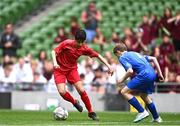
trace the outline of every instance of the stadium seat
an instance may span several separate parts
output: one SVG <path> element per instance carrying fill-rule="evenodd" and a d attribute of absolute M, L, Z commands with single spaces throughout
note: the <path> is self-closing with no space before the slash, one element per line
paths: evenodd
<path fill-rule="evenodd" d="M 165 0 L 156 0 L 152 1 L 148 0 L 124 0 L 114 1 L 116 0 L 100 1 L 100 0 L 95 2 L 98 9 L 102 10 L 103 18 L 99 25 L 102 31 L 106 38 L 110 38 L 113 30 L 119 33 L 121 36 L 123 32 L 123 28 L 127 26 L 135 28 L 139 25 L 141 21 L 141 17 L 146 14 L 149 14 L 151 11 L 159 15 L 157 16 L 162 15 L 163 11 L 166 6 L 172 7 L 175 11 L 179 9 L 180 1 L 176 0 L 173 2 Z M 39 41 L 40 42 L 47 46 L 43 47 L 49 51 L 54 46 L 53 41 L 57 34 L 56 30 L 60 27 L 64 27 L 66 31 L 70 31 L 69 30 L 70 17 L 72 16 L 81 17 L 81 12 L 87 8 L 88 4 L 91 0 L 84 1 L 80 0 L 74 0 L 70 2 L 51 12 L 45 17 L 35 24 L 33 24 L 31 28 L 26 30 L 19 35 L 23 37 L 23 44 L 33 47 L 33 53 L 37 55 L 36 49 L 39 50 L 43 46 L 39 45 Z M 22 16 L 13 18 L 13 23 L 24 15 L 31 12 L 33 8 L 34 10 L 33 4 L 37 7 L 44 2 L 44 0 L 40 0 L 37 2 L 37 0 L 22 0 L 22 4 L 20 6 L 16 7 L 13 0 L 9 0 L 4 4 L 8 3 L 13 5 L 13 8 L 17 8 L 17 10 L 23 11 Z M 12 18 L 9 18 L 9 13 L 11 8 L 4 8 L 0 2 L 0 8 L 3 8 L 3 11 L 6 14 L 0 14 L 1 17 L 5 17 L 1 24 L 6 24 L 7 20 L 11 20 Z M 89 46 L 98 51 L 100 51 L 99 45 L 90 44 Z M 113 48 L 110 46 L 106 45 L 104 50 L 109 50 Z M 78 19 L 80 26 L 84 26 L 79 17 Z M 24 8 L 28 8 L 25 11 Z M 68 11 L 70 7 L 71 11 Z M 34 3 L 35 1 L 38 3 Z M 31 40 L 28 39 L 31 38 Z M 13 16 L 14 17 L 14 13 Z"/>
<path fill-rule="evenodd" d="M 48 1 L 42 0 L 37 0 L 39 1 L 35 0 L 3 0 L 3 1 L 1 0 L 0 5 L 0 9 L 1 11 L 0 16 L 2 17 L 1 19 L 0 28 L 2 28 L 8 23 L 16 23 L 17 21 L 21 19 L 26 15 L 32 12 L 39 7 L 44 3 Z"/>

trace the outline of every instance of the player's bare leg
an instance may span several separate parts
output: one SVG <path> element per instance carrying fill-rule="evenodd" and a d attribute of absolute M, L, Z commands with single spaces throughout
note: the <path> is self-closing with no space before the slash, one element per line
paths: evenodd
<path fill-rule="evenodd" d="M 84 91 L 83 83 L 80 81 L 79 81 L 73 85 L 75 86 L 75 87 L 79 94 L 80 94 L 81 98 L 85 105 L 87 110 L 88 110 L 88 116 L 94 120 L 99 120 L 99 118 L 96 114 L 92 109 L 92 106 L 89 98 L 85 90 Z"/>
<path fill-rule="evenodd" d="M 148 104 L 152 103 L 152 99 L 146 94 L 144 93 L 140 93 L 140 96 L 145 103 Z"/>
<path fill-rule="evenodd" d="M 65 83 L 60 83 L 62 84 L 57 84 L 57 88 L 59 93 L 63 98 L 63 99 L 72 103 L 76 109 L 80 112 L 84 111 L 83 110 L 82 106 L 80 105 L 78 101 L 73 98 L 70 93 L 66 90 Z"/>
<path fill-rule="evenodd" d="M 161 118 L 157 112 L 156 108 L 152 100 L 148 95 L 149 94 L 141 93 L 140 95 L 143 100 L 150 111 L 152 113 L 153 117 L 153 122 L 158 122 L 158 123 L 162 122 L 162 119 Z"/>
<path fill-rule="evenodd" d="M 133 122 L 135 122 L 135 123 L 140 121 L 149 116 L 149 113 L 145 110 L 144 109 L 140 104 L 136 98 L 130 93 L 133 91 L 126 86 L 121 90 L 121 93 L 125 98 L 126 99 L 128 100 L 129 104 L 131 104 L 139 113 L 136 117 Z"/>
<path fill-rule="evenodd" d="M 131 89 L 129 89 L 126 85 L 125 87 L 121 89 L 121 93 L 124 97 L 125 99 L 129 100 L 133 98 L 134 97 L 131 93 Z"/>

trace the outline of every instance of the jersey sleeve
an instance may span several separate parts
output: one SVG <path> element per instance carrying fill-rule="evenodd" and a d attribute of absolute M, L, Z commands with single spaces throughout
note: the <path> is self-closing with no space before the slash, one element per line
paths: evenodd
<path fill-rule="evenodd" d="M 88 56 L 92 58 L 93 57 L 98 57 L 98 53 L 92 49 L 86 46 L 85 45 L 84 53 L 83 54 Z"/>
<path fill-rule="evenodd" d="M 125 69 L 126 71 L 130 68 L 132 68 L 132 65 L 128 62 L 126 58 L 122 57 L 121 58 L 120 56 L 119 61 Z"/>
<path fill-rule="evenodd" d="M 147 55 L 144 55 L 144 57 L 149 63 L 150 61 Z"/>

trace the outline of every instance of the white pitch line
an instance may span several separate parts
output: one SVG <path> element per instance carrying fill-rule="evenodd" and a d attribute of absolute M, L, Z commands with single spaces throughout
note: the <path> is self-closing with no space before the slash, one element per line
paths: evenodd
<path fill-rule="evenodd" d="M 55 124 L 47 124 L 47 125 L 48 126 L 106 126 L 113 125 L 111 126 L 116 125 L 114 126 L 120 125 L 127 126 L 131 125 L 135 125 L 135 123 L 131 122 L 133 123 L 129 122 L 92 122 L 94 123 L 87 122 L 83 122 L 85 123 L 81 122 L 79 123 L 75 122 L 74 124 L 67 124 L 63 123 Z M 171 124 L 164 124 L 167 123 L 179 123 L 179 124 L 174 124 L 174 125 L 172 124 L 172 126 L 179 126 L 180 124 L 180 122 L 180 121 L 163 121 L 162 125 L 166 125 L 170 126 Z M 150 126 L 155 123 L 147 122 L 146 122 L 144 123 L 148 123 L 150 124 L 145 124 L 137 123 L 138 125 L 143 126 Z M 33 126 L 41 126 L 42 124 L 33 124 Z M 0 126 L 11 126 L 9 125 L 1 125 L 0 123 Z M 31 124 L 27 125 L 22 125 L 25 126 L 32 126 Z M 161 126 L 161 124 L 158 124 L 158 126 Z M 12 125 L 15 126 L 20 126 L 18 125 Z M 45 125 L 43 124 L 44 126 L 46 126 L 46 124 Z M 71 123 L 73 123 L 72 121 Z"/>

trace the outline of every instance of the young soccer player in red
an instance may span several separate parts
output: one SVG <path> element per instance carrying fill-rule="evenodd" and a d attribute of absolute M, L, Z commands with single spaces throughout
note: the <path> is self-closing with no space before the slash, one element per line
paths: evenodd
<path fill-rule="evenodd" d="M 85 55 L 92 57 L 96 57 L 103 63 L 108 67 L 109 72 L 112 76 L 113 72 L 113 71 L 108 63 L 101 55 L 94 51 L 85 44 L 86 36 L 86 34 L 84 30 L 78 30 L 75 35 L 75 40 L 68 39 L 59 44 L 53 51 L 52 49 L 52 56 L 54 67 L 54 77 L 56 85 L 60 95 L 62 96 L 64 100 L 71 102 L 74 106 L 79 112 L 82 112 L 83 110 L 82 106 L 80 105 L 78 101 L 73 98 L 69 92 L 65 89 L 66 80 L 71 84 L 73 84 L 80 95 L 82 100 L 86 107 L 88 111 L 88 116 L 94 120 L 98 120 L 99 119 L 95 112 L 93 111 L 90 100 L 85 90 L 84 90 L 82 82 L 80 81 L 80 77 L 77 70 L 77 61 L 80 56 Z"/>

